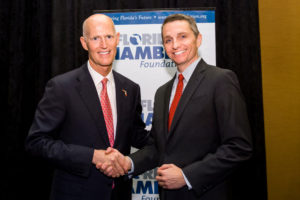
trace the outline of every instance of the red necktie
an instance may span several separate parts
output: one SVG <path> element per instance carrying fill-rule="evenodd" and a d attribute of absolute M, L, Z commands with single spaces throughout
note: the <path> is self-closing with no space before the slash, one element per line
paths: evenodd
<path fill-rule="evenodd" d="M 168 130 L 170 130 L 170 129 L 175 112 L 179 101 L 182 93 L 183 87 L 183 80 L 184 78 L 182 74 L 179 74 L 178 78 L 178 82 L 174 98 L 173 99 L 169 112 L 168 126 Z"/>
<path fill-rule="evenodd" d="M 106 127 L 110 144 L 111 148 L 114 144 L 114 133 L 113 120 L 112 111 L 109 99 L 107 92 L 107 83 L 108 79 L 106 78 L 105 78 L 101 81 L 102 83 L 102 90 L 100 96 L 101 105 L 106 125 Z"/>

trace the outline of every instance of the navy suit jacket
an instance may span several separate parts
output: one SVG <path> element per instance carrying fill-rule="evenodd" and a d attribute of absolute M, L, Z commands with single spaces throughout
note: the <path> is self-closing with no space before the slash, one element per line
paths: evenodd
<path fill-rule="evenodd" d="M 148 145 L 130 156 L 134 163 L 135 167 L 135 174 L 139 174 L 154 167 L 172 163 L 181 168 L 192 186 L 190 191 L 186 186 L 177 190 L 165 190 L 160 187 L 160 199 L 177 200 L 185 199 L 192 200 L 225 200 L 230 198 L 230 194 L 228 180 L 230 174 L 241 162 L 250 158 L 252 151 L 252 146 L 250 129 L 246 110 L 246 106 L 241 92 L 237 78 L 232 71 L 208 65 L 201 59 L 186 86 L 175 112 L 170 131 L 167 130 L 170 97 L 173 83 L 175 77 L 157 90 L 155 97 L 153 123 L 152 122 L 151 138 Z"/>
<path fill-rule="evenodd" d="M 104 119 L 99 98 L 93 81 L 91 77 L 86 64 L 79 68 L 54 78 L 47 83 L 46 89 L 43 97 L 39 103 L 26 142 L 26 149 L 34 155 L 43 157 L 52 163 L 56 169 L 54 174 L 51 195 L 51 199 L 98 200 L 100 199 L 107 200 L 111 199 L 112 187 L 113 179 L 106 176 L 98 170 L 92 163 L 93 153 L 94 149 L 105 149 L 109 147 L 109 142 Z M 141 118 L 142 111 L 139 86 L 117 72 L 113 71 L 116 89 L 117 117 L 116 137 L 114 147 L 122 153 L 126 155 L 130 153 L 131 146 L 141 148 L 146 142 L 148 133 L 145 130 L 145 125 Z M 114 180 L 115 188 L 113 189 L 116 199 L 131 199 L 132 181 L 124 178 L 119 178 Z"/>

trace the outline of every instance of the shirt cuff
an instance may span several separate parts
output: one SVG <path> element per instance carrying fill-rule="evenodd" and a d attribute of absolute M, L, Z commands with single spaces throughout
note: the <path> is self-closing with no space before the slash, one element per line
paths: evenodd
<path fill-rule="evenodd" d="M 131 178 L 132 178 L 132 174 L 134 171 L 134 165 L 132 159 L 128 156 L 129 159 L 131 163 L 131 168 L 128 172 L 128 177 Z"/>
<path fill-rule="evenodd" d="M 181 171 L 182 173 L 185 181 L 188 187 L 188 190 L 191 190 L 192 188 L 192 186 L 185 175 L 181 169 Z"/>

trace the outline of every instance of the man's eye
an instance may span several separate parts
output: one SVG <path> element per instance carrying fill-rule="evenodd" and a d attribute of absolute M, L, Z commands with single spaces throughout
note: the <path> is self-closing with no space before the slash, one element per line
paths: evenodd
<path fill-rule="evenodd" d="M 100 38 L 96 37 L 93 37 L 92 40 L 94 41 L 96 41 Z"/>

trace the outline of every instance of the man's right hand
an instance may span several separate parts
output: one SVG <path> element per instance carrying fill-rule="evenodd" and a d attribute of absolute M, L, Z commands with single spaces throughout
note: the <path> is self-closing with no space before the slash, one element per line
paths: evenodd
<path fill-rule="evenodd" d="M 125 174 L 129 171 L 131 167 L 131 163 L 130 159 L 122 154 L 117 150 L 110 147 L 105 151 L 103 150 L 94 150 L 93 163 L 97 166 L 95 167 L 108 176 L 115 178 Z"/>

